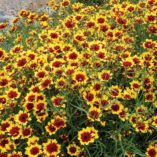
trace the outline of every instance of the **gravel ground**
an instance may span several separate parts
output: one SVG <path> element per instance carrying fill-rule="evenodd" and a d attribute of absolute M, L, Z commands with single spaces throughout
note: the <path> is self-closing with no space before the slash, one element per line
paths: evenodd
<path fill-rule="evenodd" d="M 37 10 L 38 8 L 46 6 L 46 5 L 48 1 L 49 0 L 0 0 L 0 21 L 2 21 L 6 19 L 12 19 L 15 15 L 16 17 L 17 12 L 21 9 L 24 8 L 28 8 L 32 10 Z"/>

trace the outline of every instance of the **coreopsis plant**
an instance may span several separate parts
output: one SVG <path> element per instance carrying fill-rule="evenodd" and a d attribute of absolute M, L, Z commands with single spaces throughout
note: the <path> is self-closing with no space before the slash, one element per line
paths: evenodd
<path fill-rule="evenodd" d="M 54 10 L 53 15 L 42 12 L 37 13 L 22 9 L 18 13 L 17 18 L 12 21 L 12 25 L 5 23 L 0 23 L 0 157 L 67 157 L 71 156 L 82 157 L 157 157 L 157 46 L 157 2 L 154 0 L 130 0 L 126 1 L 114 0 L 102 1 L 96 4 L 102 5 L 86 5 L 93 2 L 93 1 L 83 3 L 69 0 L 64 0 L 57 2 L 50 0 L 48 6 Z"/>

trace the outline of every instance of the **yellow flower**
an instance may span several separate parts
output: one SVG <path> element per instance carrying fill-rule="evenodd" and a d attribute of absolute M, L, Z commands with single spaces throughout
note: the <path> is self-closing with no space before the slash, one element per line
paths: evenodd
<path fill-rule="evenodd" d="M 125 68 L 131 68 L 134 64 L 134 63 L 131 57 L 127 57 L 129 58 L 123 59 L 123 61 L 121 61 L 121 65 Z"/>
<path fill-rule="evenodd" d="M 88 78 L 85 72 L 81 71 L 76 71 L 73 76 L 73 79 L 77 82 L 75 83 L 81 84 L 85 84 L 86 83 Z"/>
<path fill-rule="evenodd" d="M 101 81 L 109 81 L 112 77 L 112 75 L 110 71 L 108 70 L 104 70 L 102 71 L 98 74 L 98 75 Z"/>
<path fill-rule="evenodd" d="M 87 115 L 88 119 L 90 119 L 92 121 L 100 121 L 101 114 L 101 110 L 99 108 L 95 107 L 90 107 Z"/>
<path fill-rule="evenodd" d="M 96 13 L 96 23 L 98 24 L 102 24 L 106 22 L 106 18 L 105 17 L 107 16 L 103 16 L 98 13 L 97 15 Z"/>
<path fill-rule="evenodd" d="M 29 138 L 28 139 L 27 144 L 28 146 L 36 144 L 39 140 L 39 137 L 33 136 Z"/>
<path fill-rule="evenodd" d="M 55 82 L 56 86 L 55 84 L 56 89 L 60 89 L 58 90 L 65 88 L 67 83 L 65 79 L 61 77 L 62 78 L 57 79 L 56 84 Z"/>
<path fill-rule="evenodd" d="M 58 155 L 60 153 L 61 147 L 55 139 L 50 139 L 45 143 L 43 145 L 43 151 L 46 156 L 53 155 Z"/>
<path fill-rule="evenodd" d="M 59 38 L 59 33 L 53 30 L 49 30 L 48 33 L 49 39 L 54 40 L 58 40 Z"/>
<path fill-rule="evenodd" d="M 111 97 L 116 98 L 120 98 L 121 96 L 121 91 L 123 90 L 119 89 L 121 88 L 117 86 L 119 85 L 112 85 L 109 90 L 109 93 Z"/>
<path fill-rule="evenodd" d="M 0 60 L 3 60 L 5 56 L 5 52 L 6 53 L 3 49 L 0 48 Z"/>
<path fill-rule="evenodd" d="M 16 122 L 17 122 L 22 125 L 22 124 L 25 125 L 27 124 L 30 119 L 30 114 L 26 112 L 20 111 L 15 117 Z"/>
<path fill-rule="evenodd" d="M 46 131 L 50 134 L 48 135 L 52 135 L 56 133 L 57 129 L 53 124 L 52 122 L 48 122 L 48 123 L 45 127 Z"/>
<path fill-rule="evenodd" d="M 64 0 L 61 2 L 61 6 L 64 7 L 68 7 L 70 4 L 70 0 Z"/>
<path fill-rule="evenodd" d="M 22 153 L 20 152 L 13 151 L 11 154 L 10 153 L 8 157 L 22 157 Z"/>
<path fill-rule="evenodd" d="M 96 98 L 96 92 L 93 90 L 86 90 L 88 91 L 83 91 L 83 98 L 86 100 L 87 104 L 90 104 L 94 102 Z"/>
<path fill-rule="evenodd" d="M 65 100 L 64 96 L 57 95 L 59 96 L 52 97 L 51 100 L 53 106 L 58 107 L 62 107 L 62 106 L 65 101 Z"/>
<path fill-rule="evenodd" d="M 111 106 L 111 110 L 113 114 L 117 114 L 121 113 L 124 107 L 123 106 L 119 101 L 114 101 L 110 104 L 113 104 Z"/>
<path fill-rule="evenodd" d="M 157 116 L 154 116 L 153 119 L 152 125 L 156 127 L 157 129 Z"/>
<path fill-rule="evenodd" d="M 78 132 L 78 138 L 82 146 L 83 145 L 89 145 L 90 143 L 94 143 L 95 139 L 98 139 L 99 135 L 98 137 L 98 131 L 93 127 L 86 127 L 88 128 L 83 128 L 82 130 Z"/>
<path fill-rule="evenodd" d="M 18 139 L 21 135 L 21 128 L 22 126 L 18 124 L 14 124 L 10 123 L 12 124 L 8 127 L 10 128 L 7 128 L 7 130 L 12 139 Z"/>
<path fill-rule="evenodd" d="M 37 157 L 42 153 L 41 148 L 41 146 L 37 144 L 33 144 L 35 145 L 29 145 L 26 149 L 25 154 L 32 157 Z"/>
<path fill-rule="evenodd" d="M 135 99 L 137 97 L 137 93 L 133 90 L 127 87 L 122 93 L 122 97 L 124 100 L 128 100 Z"/>
<path fill-rule="evenodd" d="M 149 127 L 148 122 L 139 121 L 133 126 L 135 127 L 135 131 L 142 133 L 147 133 L 149 131 Z"/>
<path fill-rule="evenodd" d="M 74 143 L 67 146 L 67 153 L 71 156 L 78 156 L 80 152 L 81 148 Z"/>
<path fill-rule="evenodd" d="M 149 146 L 147 149 L 146 155 L 149 157 L 157 157 L 157 147 L 153 146 Z"/>
<path fill-rule="evenodd" d="M 134 81 L 130 82 L 131 87 L 134 91 L 138 91 L 142 88 L 141 83 L 141 82 L 137 80 L 132 80 Z"/>

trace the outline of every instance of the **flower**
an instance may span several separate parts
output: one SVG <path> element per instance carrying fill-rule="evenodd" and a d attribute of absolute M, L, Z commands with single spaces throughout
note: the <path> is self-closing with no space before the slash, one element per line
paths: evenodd
<path fill-rule="evenodd" d="M 110 89 L 109 88 L 109 92 L 111 96 L 112 97 L 116 98 L 121 97 L 121 90 L 117 85 L 115 86 L 112 85 Z"/>
<path fill-rule="evenodd" d="M 116 102 L 113 102 L 111 106 L 111 110 L 113 114 L 117 114 L 121 113 L 123 109 L 123 105 L 118 101 L 114 101 Z"/>
<path fill-rule="evenodd" d="M 60 107 L 63 103 L 65 99 L 63 96 L 58 96 L 60 95 L 53 97 L 51 99 L 52 105 L 54 105 L 56 107 Z"/>
<path fill-rule="evenodd" d="M 32 129 L 29 127 L 25 127 L 27 128 L 23 128 L 22 133 L 22 137 L 25 138 L 29 138 L 30 137 L 32 133 Z"/>
<path fill-rule="evenodd" d="M 5 52 L 6 53 L 3 49 L 0 48 L 0 60 L 3 60 L 5 56 Z"/>
<path fill-rule="evenodd" d="M 149 157 L 157 157 L 157 148 L 154 147 L 156 146 L 151 146 L 147 148 L 146 156 L 147 155 Z"/>
<path fill-rule="evenodd" d="M 34 136 L 30 136 L 32 137 L 28 138 L 27 145 L 34 145 L 39 141 L 39 137 Z"/>
<path fill-rule="evenodd" d="M 85 83 L 86 83 L 87 79 L 87 76 L 85 72 L 80 71 L 76 71 L 73 76 L 73 78 L 76 82 L 80 84 Z"/>
<path fill-rule="evenodd" d="M 22 153 L 20 152 L 14 152 L 16 151 L 12 152 L 11 155 L 10 153 L 8 157 L 22 157 Z"/>
<path fill-rule="evenodd" d="M 67 146 L 67 153 L 71 156 L 78 156 L 80 152 L 80 147 L 78 146 L 74 143 Z"/>
<path fill-rule="evenodd" d="M 101 73 L 99 75 L 100 80 L 103 81 L 109 81 L 112 77 L 112 75 L 110 71 L 108 70 L 105 70 L 101 71 Z"/>
<path fill-rule="evenodd" d="M 66 119 L 64 117 L 56 116 L 55 119 L 52 119 L 51 123 L 58 129 L 66 127 Z"/>
<path fill-rule="evenodd" d="M 14 99 L 19 97 L 19 93 L 17 89 L 11 89 L 8 91 L 8 95 L 7 93 L 8 98 L 13 99 Z"/>
<path fill-rule="evenodd" d="M 8 24 L 6 23 L 0 23 L 0 30 L 1 30 L 7 27 Z"/>
<path fill-rule="evenodd" d="M 7 86 L 9 82 L 9 78 L 7 77 L 2 77 L 0 80 L 0 89 L 2 87 L 6 87 Z"/>
<path fill-rule="evenodd" d="M 90 107 L 87 115 L 88 119 L 90 119 L 92 121 L 100 121 L 101 114 L 101 110 L 98 108 L 94 107 Z"/>
<path fill-rule="evenodd" d="M 17 62 L 17 67 L 24 67 L 26 65 L 27 61 L 27 59 L 25 58 L 20 58 Z"/>
<path fill-rule="evenodd" d="M 8 129 L 7 127 L 7 130 L 12 139 L 18 139 L 21 135 L 21 126 L 16 124 L 16 125 L 11 124 L 9 127 Z"/>
<path fill-rule="evenodd" d="M 154 116 L 153 119 L 152 125 L 156 127 L 157 129 L 157 116 Z"/>
<path fill-rule="evenodd" d="M 27 123 L 30 119 L 30 117 L 28 113 L 20 111 L 16 116 L 16 119 L 19 124 L 21 124 L 26 125 Z"/>
<path fill-rule="evenodd" d="M 64 7 L 68 7 L 70 5 L 70 1 L 68 0 L 63 0 L 61 4 L 63 8 Z"/>
<path fill-rule="evenodd" d="M 50 38 L 50 39 L 55 40 L 59 38 L 59 35 L 56 31 L 50 30 L 49 29 L 48 34 Z"/>
<path fill-rule="evenodd" d="M 76 23 L 73 19 L 67 19 L 64 24 L 66 28 L 67 27 L 69 29 L 71 29 L 75 27 Z"/>
<path fill-rule="evenodd" d="M 90 143 L 94 143 L 94 140 L 97 139 L 98 139 L 98 131 L 93 127 L 86 127 L 88 128 L 83 128 L 82 130 L 78 132 L 78 138 L 82 146 L 83 145 L 89 145 Z"/>
<path fill-rule="evenodd" d="M 32 157 L 37 157 L 42 153 L 41 148 L 41 146 L 37 144 L 33 145 L 31 145 L 26 148 L 25 154 Z"/>
<path fill-rule="evenodd" d="M 145 133 L 147 133 L 149 128 L 148 122 L 145 122 L 139 121 L 133 126 L 135 126 L 135 130 L 138 132 Z"/>
<path fill-rule="evenodd" d="M 141 83 L 139 81 L 135 80 L 134 79 L 131 83 L 130 81 L 131 88 L 136 91 L 140 90 L 141 88 Z"/>
<path fill-rule="evenodd" d="M 61 147 L 55 139 L 50 139 L 45 143 L 43 145 L 43 152 L 46 153 L 44 154 L 48 156 L 51 155 L 58 155 L 60 152 Z"/>
<path fill-rule="evenodd" d="M 52 80 L 51 79 L 47 77 L 48 78 L 44 78 L 41 82 L 40 86 L 42 89 L 46 89 L 49 88 L 52 83 Z"/>
<path fill-rule="evenodd" d="M 95 97 L 96 93 L 96 92 L 92 90 L 88 90 L 90 91 L 84 91 L 83 93 L 83 97 L 87 102 L 88 103 L 94 102 L 96 95 Z"/>
<path fill-rule="evenodd" d="M 51 66 L 52 64 L 52 68 L 57 68 L 62 67 L 63 63 L 63 60 L 59 59 L 55 59 L 54 61 L 53 59 Z"/>
<path fill-rule="evenodd" d="M 123 59 L 122 63 L 121 63 L 124 68 L 131 68 L 134 64 L 133 60 L 131 59 L 133 58 L 128 58 L 124 60 Z"/>
<path fill-rule="evenodd" d="M 138 150 L 145 151 L 147 157 L 157 157 L 157 141 L 153 141 L 157 126 L 157 86 L 156 82 L 157 62 L 157 43 L 156 39 L 157 31 L 157 4 L 156 0 L 145 0 L 141 1 L 135 0 L 107 0 L 99 5 L 95 5 L 104 0 L 71 0 L 64 0 L 58 1 L 54 0 L 50 0 L 49 5 L 50 7 L 45 9 L 50 13 L 21 10 L 16 19 L 12 21 L 12 26 L 7 28 L 8 23 L 0 23 L 0 133 L 0 156 L 5 157 L 33 156 L 38 157 L 42 156 L 47 157 L 69 156 L 84 157 L 89 155 L 94 156 L 106 156 L 105 151 L 102 151 L 99 146 L 106 145 L 106 148 L 116 145 L 117 140 L 131 141 L 133 146 Z M 124 147 L 129 149 L 122 150 L 122 146 L 113 152 L 118 156 L 122 154 L 125 156 L 132 157 L 138 155 L 126 146 L 124 141 Z M 108 154 L 112 156 L 112 149 L 106 149 Z M 51 8 L 56 11 L 52 13 L 54 16 L 49 16 L 51 13 Z M 106 144 L 106 139 L 112 141 Z M 107 135 L 110 130 L 111 136 Z M 144 145 L 139 145 L 145 141 Z M 81 1 L 77 3 L 73 1 Z"/>
<path fill-rule="evenodd" d="M 46 131 L 51 135 L 55 134 L 57 130 L 58 129 L 54 126 L 52 122 L 49 122 L 45 127 Z"/>

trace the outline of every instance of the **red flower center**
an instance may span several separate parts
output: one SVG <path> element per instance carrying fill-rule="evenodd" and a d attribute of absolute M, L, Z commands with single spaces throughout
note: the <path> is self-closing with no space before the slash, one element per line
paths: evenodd
<path fill-rule="evenodd" d="M 18 95 L 16 91 L 11 91 L 8 93 L 8 97 L 12 99 L 12 98 L 16 98 Z"/>
<path fill-rule="evenodd" d="M 119 94 L 119 93 L 118 89 L 114 88 L 111 90 L 111 95 L 116 96 L 120 95 Z"/>
<path fill-rule="evenodd" d="M 19 60 L 17 64 L 17 66 L 21 67 L 25 65 L 27 62 L 25 58 L 24 58 L 20 60 Z"/>
<path fill-rule="evenodd" d="M 137 124 L 138 129 L 142 131 L 143 129 L 144 131 L 146 127 L 144 123 L 140 122 Z"/>
<path fill-rule="evenodd" d="M 98 119 L 99 117 L 99 112 L 98 112 L 94 110 L 90 112 L 90 117 L 94 119 Z"/>
<path fill-rule="evenodd" d="M 67 20 L 65 23 L 65 25 L 66 27 L 71 29 L 72 28 L 75 26 L 75 22 L 74 22 L 71 20 Z"/>
<path fill-rule="evenodd" d="M 2 58 L 4 54 L 4 52 L 0 50 L 0 58 Z"/>
<path fill-rule="evenodd" d="M 26 107 L 27 109 L 28 110 L 32 110 L 34 106 L 34 104 L 32 103 L 27 103 Z"/>
<path fill-rule="evenodd" d="M 3 79 L 1 80 L 0 81 L 0 86 L 6 86 L 8 84 L 8 80 L 7 79 Z"/>
<path fill-rule="evenodd" d="M 90 49 L 93 51 L 97 51 L 101 48 L 100 47 L 98 44 L 95 44 L 91 45 Z"/>
<path fill-rule="evenodd" d="M 30 95 L 29 97 L 28 95 L 28 100 L 29 102 L 33 102 L 35 99 L 35 95 Z"/>
<path fill-rule="evenodd" d="M 76 152 L 76 148 L 72 146 L 72 147 L 69 148 L 69 150 L 71 153 L 75 153 Z"/>
<path fill-rule="evenodd" d="M 9 157 L 20 157 L 22 156 L 18 154 L 14 154 Z"/>
<path fill-rule="evenodd" d="M 123 66 L 127 68 L 132 66 L 132 63 L 128 61 L 124 61 L 123 64 Z"/>
<path fill-rule="evenodd" d="M 53 102 L 55 106 L 59 106 L 61 103 L 63 99 L 58 97 L 59 98 L 55 98 L 53 101 Z"/>
<path fill-rule="evenodd" d="M 148 152 L 149 157 L 156 157 L 157 153 L 154 149 L 150 149 Z"/>
<path fill-rule="evenodd" d="M 86 98 L 88 101 L 92 101 L 94 99 L 94 95 L 90 93 L 88 93 L 86 94 Z"/>
<path fill-rule="evenodd" d="M 76 76 L 76 80 L 79 82 L 83 82 L 85 80 L 85 76 L 82 74 L 77 74 Z"/>
<path fill-rule="evenodd" d="M 43 78 L 45 76 L 45 72 L 38 72 L 37 76 L 40 78 Z"/>
<path fill-rule="evenodd" d="M 65 124 L 63 120 L 58 118 L 58 119 L 55 120 L 54 125 L 55 126 L 58 128 L 64 127 L 64 123 Z"/>
<path fill-rule="evenodd" d="M 15 126 L 16 127 L 13 127 L 11 128 L 9 133 L 14 137 L 18 136 L 19 134 L 20 128 Z"/>
<path fill-rule="evenodd" d="M 105 22 L 104 18 L 98 18 L 97 22 L 98 20 L 98 23 L 104 23 Z"/>
<path fill-rule="evenodd" d="M 50 37 L 51 35 L 51 38 L 56 39 L 58 38 L 58 34 L 54 33 L 51 33 Z"/>
<path fill-rule="evenodd" d="M 48 128 L 49 131 L 52 132 L 56 131 L 56 129 L 53 125 L 49 125 Z"/>
<path fill-rule="evenodd" d="M 113 104 L 111 107 L 113 111 L 118 111 L 120 108 L 118 104 Z"/>
<path fill-rule="evenodd" d="M 62 62 L 58 61 L 54 61 L 56 62 L 53 62 L 52 66 L 56 68 L 60 67 L 62 64 Z"/>
<path fill-rule="evenodd" d="M 91 132 L 83 132 L 81 135 L 81 139 L 83 142 L 87 142 L 91 141 L 92 137 L 93 139 Z"/>
<path fill-rule="evenodd" d="M 78 55 L 74 52 L 70 54 L 69 55 L 69 59 L 73 59 L 73 60 L 77 59 Z"/>
<path fill-rule="evenodd" d="M 29 128 L 25 128 L 27 129 L 24 129 L 22 133 L 24 137 L 25 136 L 29 136 L 31 133 L 31 132 Z"/>
<path fill-rule="evenodd" d="M 58 151 L 58 147 L 56 143 L 51 143 L 47 145 L 46 148 L 47 152 L 50 154 L 54 153 L 52 152 L 57 152 Z"/>
<path fill-rule="evenodd" d="M 29 116 L 25 113 L 21 114 L 19 117 L 19 121 L 23 122 L 24 123 L 27 121 L 28 117 Z"/>
<path fill-rule="evenodd" d="M 105 80 L 109 80 L 110 78 L 110 74 L 106 73 L 103 73 L 101 76 L 102 79 Z"/>
<path fill-rule="evenodd" d="M 42 83 L 42 87 L 44 87 L 44 88 L 50 85 L 51 84 L 51 80 L 47 79 Z"/>
<path fill-rule="evenodd" d="M 33 147 L 30 151 L 31 154 L 33 155 L 37 155 L 39 152 L 39 148 L 37 147 Z"/>

